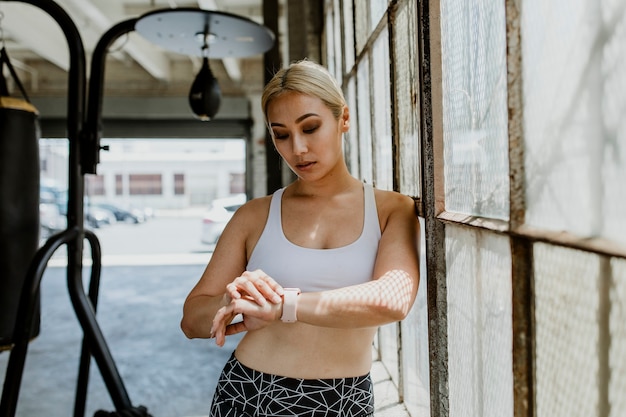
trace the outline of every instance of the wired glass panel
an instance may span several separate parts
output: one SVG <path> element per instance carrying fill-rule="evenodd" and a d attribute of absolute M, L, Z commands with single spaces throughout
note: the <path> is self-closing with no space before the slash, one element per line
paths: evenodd
<path fill-rule="evenodd" d="M 617 0 L 595 1 L 575 0 L 564 2 L 547 2 L 540 0 L 524 0 L 521 29 L 523 63 L 525 154 L 527 193 L 526 222 L 538 228 L 560 231 L 565 230 L 585 237 L 600 236 L 616 241 L 622 245 L 626 245 L 626 218 L 623 214 L 626 201 L 626 72 L 626 3 Z"/>
<path fill-rule="evenodd" d="M 441 41 L 443 96 L 443 113 L 445 173 L 445 204 L 448 211 L 506 220 L 509 216 L 507 77 L 505 3 L 467 0 L 461 1 L 441 0 Z"/>
<path fill-rule="evenodd" d="M 512 330 L 512 292 L 511 273 L 512 263 L 509 240 L 506 236 L 452 225 L 447 225 L 446 230 L 446 255 L 448 319 L 448 342 L 449 400 L 450 416 L 473 416 L 492 417 L 513 416 Z"/>
<path fill-rule="evenodd" d="M 373 137 L 375 153 L 375 186 L 380 189 L 393 190 L 393 169 L 391 113 L 389 58 L 389 39 L 387 30 L 383 30 L 373 44 L 372 52 L 372 69 L 371 80 L 372 88 L 371 92 L 373 99 L 372 105 Z"/>
<path fill-rule="evenodd" d="M 396 17 L 396 24 L 393 28 L 394 70 L 395 104 L 398 136 L 396 140 L 398 151 L 397 155 L 399 191 L 405 194 L 415 197 L 421 196 L 420 188 L 421 180 L 420 173 L 421 167 L 419 125 L 420 106 L 419 99 L 418 49 L 416 36 L 417 30 L 417 3 L 410 1 L 405 6 L 400 8 Z"/>
<path fill-rule="evenodd" d="M 367 183 L 373 184 L 373 167 L 372 144 L 372 130 L 370 114 L 370 104 L 372 88 L 370 84 L 369 73 L 369 56 L 365 55 L 358 64 L 357 73 L 357 105 L 359 137 L 360 173 L 360 178 Z"/>
<path fill-rule="evenodd" d="M 609 346 L 603 345 L 601 334 L 608 320 L 602 317 L 600 300 L 604 297 L 601 280 L 608 277 L 603 276 L 603 260 L 595 254 L 545 244 L 537 243 L 533 249 L 535 301 L 535 339 L 536 417 L 561 417 L 577 415 L 591 417 L 602 417 L 599 406 L 605 394 L 600 392 L 602 377 L 600 356 L 606 356 Z"/>

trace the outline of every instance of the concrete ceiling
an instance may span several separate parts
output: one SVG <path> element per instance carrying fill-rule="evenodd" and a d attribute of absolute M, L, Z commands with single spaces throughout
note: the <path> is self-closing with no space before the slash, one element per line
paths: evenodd
<path fill-rule="evenodd" d="M 67 92 L 67 72 L 69 64 L 69 53 L 66 40 L 58 24 L 47 14 L 37 7 L 17 1 L 0 1 L 0 27 L 9 56 L 21 79 L 31 97 L 63 97 Z M 167 96 L 186 96 L 201 64 L 201 58 L 187 56 L 167 51 L 147 41 L 134 31 L 118 39 L 110 49 L 107 58 L 105 77 L 105 96 L 132 97 Z M 58 4 L 69 14 L 79 30 L 86 52 L 88 75 L 92 52 L 101 36 L 115 24 L 157 9 L 191 7 L 217 10 L 246 17 L 263 25 L 263 0 L 56 0 Z M 210 59 L 210 66 L 221 87 L 224 96 L 245 96 L 259 93 L 262 88 L 264 75 L 263 54 L 242 58 Z M 281 42 L 282 34 L 277 33 L 277 41 Z M 284 18 L 279 13 L 279 25 Z"/>

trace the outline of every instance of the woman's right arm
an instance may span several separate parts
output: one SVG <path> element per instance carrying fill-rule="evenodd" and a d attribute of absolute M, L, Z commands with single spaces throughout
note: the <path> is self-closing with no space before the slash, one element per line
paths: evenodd
<path fill-rule="evenodd" d="M 211 337 L 210 332 L 213 317 L 218 309 L 230 302 L 226 290 L 226 285 L 245 270 L 245 256 L 244 245 L 238 235 L 240 234 L 236 219 L 240 216 L 236 213 L 225 228 L 201 277 L 186 298 L 183 308 L 183 317 L 181 323 L 181 329 L 188 338 L 206 338 Z"/>
<path fill-rule="evenodd" d="M 224 230 L 217 244 L 209 262 L 200 279 L 186 298 L 183 308 L 183 317 L 181 323 L 181 329 L 188 338 L 205 338 L 214 337 L 211 333 L 212 321 L 217 311 L 222 307 L 229 304 L 231 299 L 226 290 L 227 285 L 232 284 L 241 290 L 240 292 L 260 302 L 271 298 L 274 293 L 274 288 L 268 289 L 261 285 L 247 279 L 246 269 L 250 239 L 257 240 L 263 228 L 267 215 L 268 205 L 262 198 L 250 202 L 241 207 L 234 215 Z"/>

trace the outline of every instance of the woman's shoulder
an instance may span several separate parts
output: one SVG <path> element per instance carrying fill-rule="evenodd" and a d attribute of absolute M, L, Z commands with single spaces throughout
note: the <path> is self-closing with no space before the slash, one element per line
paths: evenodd
<path fill-rule="evenodd" d="M 255 221 L 261 218 L 267 218 L 269 211 L 270 204 L 272 195 L 267 196 L 259 197 L 249 200 L 238 209 L 233 217 L 236 217 L 238 221 L 252 220 Z"/>
<path fill-rule="evenodd" d="M 393 217 L 407 218 L 409 216 L 416 216 L 415 205 L 415 201 L 410 197 L 404 194 L 395 191 L 383 190 L 374 188 L 374 192 L 379 219 L 382 225 L 386 224 Z"/>
<path fill-rule="evenodd" d="M 218 243 L 218 247 L 228 247 L 230 251 L 243 246 L 248 248 L 254 245 L 261 234 L 266 222 L 268 216 L 271 196 L 253 198 L 245 203 L 237 209 L 228 223 Z"/>
<path fill-rule="evenodd" d="M 399 192 L 395 191 L 386 190 L 378 189 L 374 188 L 374 193 L 377 205 L 379 209 L 386 209 L 391 210 L 400 209 L 414 206 L 414 202 L 413 198 Z"/>

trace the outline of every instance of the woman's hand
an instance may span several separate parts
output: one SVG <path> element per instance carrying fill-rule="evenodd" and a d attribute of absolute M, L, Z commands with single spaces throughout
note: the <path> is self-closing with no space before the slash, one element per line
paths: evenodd
<path fill-rule="evenodd" d="M 224 299 L 227 305 L 218 310 L 213 320 L 210 337 L 216 337 L 216 344 L 223 346 L 226 336 L 250 330 L 257 330 L 267 326 L 273 321 L 280 317 L 282 306 L 283 287 L 261 270 L 247 271 L 227 285 Z M 242 314 L 243 320 L 236 323 L 231 323 L 238 314 Z"/>
<path fill-rule="evenodd" d="M 274 304 L 278 304 L 282 302 L 283 288 L 274 279 L 270 277 L 261 270 L 247 271 L 240 276 L 236 278 L 226 286 L 226 292 L 230 295 L 231 299 L 236 300 L 246 297 L 254 301 L 260 306 L 264 306 L 269 301 Z"/>
<path fill-rule="evenodd" d="M 236 299 L 232 299 L 230 304 L 219 309 L 214 318 L 211 330 L 211 337 L 216 337 L 216 343 L 219 347 L 224 345 L 226 336 L 246 331 L 259 330 L 269 325 L 274 321 L 279 320 L 282 310 L 282 303 L 275 304 L 266 302 L 260 305 L 253 299 L 249 297 L 244 297 Z M 232 323 L 233 319 L 240 313 L 244 319 L 240 322 Z"/>

